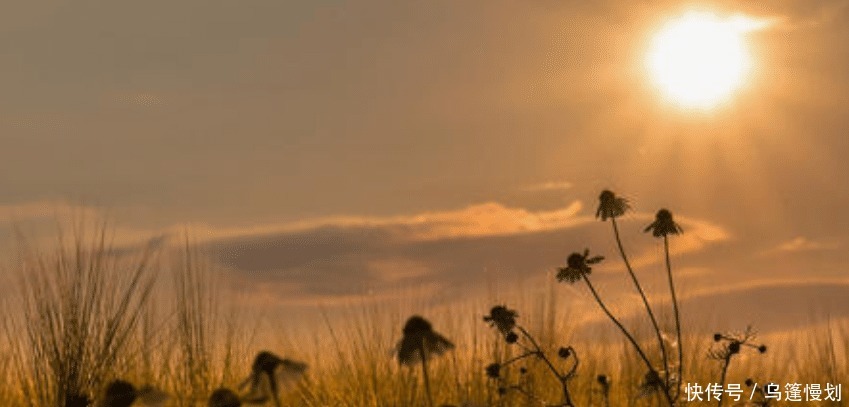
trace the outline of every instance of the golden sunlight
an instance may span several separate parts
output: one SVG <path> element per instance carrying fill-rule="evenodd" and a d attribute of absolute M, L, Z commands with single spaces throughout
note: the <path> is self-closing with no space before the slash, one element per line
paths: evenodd
<path fill-rule="evenodd" d="M 751 67 L 751 56 L 744 39 L 744 33 L 752 29 L 744 17 L 722 18 L 712 13 L 691 11 L 667 23 L 654 36 L 648 52 L 646 61 L 648 70 L 657 87 L 672 103 L 686 108 L 709 109 L 728 99 L 744 82 Z"/>

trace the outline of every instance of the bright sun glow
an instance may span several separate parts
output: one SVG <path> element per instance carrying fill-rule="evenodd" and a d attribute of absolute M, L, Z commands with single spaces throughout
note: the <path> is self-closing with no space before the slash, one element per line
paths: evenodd
<path fill-rule="evenodd" d="M 749 29 L 739 18 L 723 19 L 709 12 L 690 12 L 664 25 L 654 37 L 647 56 L 648 69 L 656 84 L 672 102 L 686 108 L 708 109 L 727 99 L 737 89 L 742 85 L 751 67 L 751 57 L 742 35 Z"/>

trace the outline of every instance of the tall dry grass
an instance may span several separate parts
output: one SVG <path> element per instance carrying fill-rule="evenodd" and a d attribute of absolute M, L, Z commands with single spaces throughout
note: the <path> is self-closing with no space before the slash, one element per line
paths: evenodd
<path fill-rule="evenodd" d="M 151 247 L 146 247 L 132 258 L 123 258 L 113 246 L 107 225 L 101 224 L 92 229 L 83 221 L 72 223 L 69 235 L 63 226 L 57 226 L 57 240 L 53 248 L 45 249 L 29 243 L 21 236 L 18 286 L 20 313 L 9 316 L 4 325 L 7 335 L 13 339 L 10 343 L 10 374 L 21 405 L 40 406 L 63 406 L 71 400 L 92 393 L 121 370 L 117 367 L 128 357 L 126 353 L 153 289 L 155 278 L 151 265 L 155 258 Z"/>
<path fill-rule="evenodd" d="M 89 229 L 77 224 L 67 236 L 60 227 L 54 246 L 40 247 L 22 240 L 18 273 L 19 303 L 9 300 L 2 315 L 5 344 L 0 353 L 0 406 L 62 406 L 65 400 L 77 393 L 96 395 L 108 381 L 119 376 L 138 384 L 154 384 L 172 395 L 169 406 L 202 406 L 214 387 L 236 388 L 249 371 L 251 358 L 260 348 L 252 345 L 248 324 L 225 301 L 230 297 L 214 269 L 186 237 L 175 254 L 158 253 L 147 245 L 133 251 L 119 250 L 112 245 L 106 224 Z M 280 339 L 271 350 L 301 356 L 310 366 L 307 376 L 283 390 L 284 406 L 426 406 L 428 402 L 418 366 L 400 366 L 393 354 L 407 316 L 421 313 L 457 348 L 428 362 L 434 404 L 478 406 L 540 406 L 520 393 L 499 394 L 497 383 L 486 376 L 485 367 L 492 362 L 508 360 L 518 354 L 481 319 L 493 305 L 505 304 L 518 311 L 519 319 L 545 351 L 555 354 L 560 346 L 572 345 L 580 359 L 576 377 L 569 383 L 575 406 L 603 406 L 598 374 L 610 377 L 610 406 L 657 406 L 661 401 L 652 396 L 641 397 L 639 384 L 646 371 L 628 343 L 611 330 L 586 334 L 561 301 L 566 293 L 551 278 L 548 287 L 519 287 L 516 295 L 473 298 L 437 307 L 422 303 L 382 304 L 364 301 L 339 309 L 328 309 L 323 320 L 311 327 L 285 326 L 267 335 Z M 849 383 L 849 367 L 846 360 L 849 343 L 849 322 L 832 320 L 826 324 L 780 337 L 764 337 L 771 350 L 764 355 L 744 356 L 728 371 L 728 382 L 741 383 L 746 379 L 807 383 Z M 695 332 L 684 332 L 685 381 L 704 384 L 718 381 L 721 366 L 706 356 L 713 343 L 709 325 Z M 512 380 L 522 380 L 537 399 L 558 400 L 561 390 L 541 362 L 530 360 L 521 365 L 528 373 L 520 373 L 518 364 L 503 373 Z M 634 331 L 643 345 L 650 346 L 654 341 L 653 331 Z"/>

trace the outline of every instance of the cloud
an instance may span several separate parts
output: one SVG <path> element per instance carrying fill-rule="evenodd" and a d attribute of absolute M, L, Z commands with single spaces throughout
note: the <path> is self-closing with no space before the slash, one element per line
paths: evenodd
<path fill-rule="evenodd" d="M 690 218 L 685 216 L 675 215 L 675 219 L 678 224 L 682 225 L 683 233 L 670 238 L 670 251 L 671 255 L 680 255 L 701 250 L 707 246 L 718 242 L 727 240 L 731 238 L 731 234 L 724 228 L 718 225 L 702 220 Z M 631 256 L 631 264 L 635 267 L 641 267 L 649 265 L 657 261 L 657 254 L 655 249 L 648 248 Z M 654 220 L 654 215 L 642 214 L 633 214 L 631 221 L 638 221 L 643 225 L 647 225 Z"/>
<path fill-rule="evenodd" d="M 521 190 L 527 192 L 538 192 L 561 191 L 570 189 L 574 186 L 572 183 L 564 181 L 551 181 L 535 184 L 533 184 L 521 187 Z"/>
<path fill-rule="evenodd" d="M 603 284 L 617 280 L 622 265 L 615 258 L 609 227 L 583 212 L 581 202 L 576 201 L 559 208 L 536 210 L 489 202 L 452 210 L 434 211 L 392 216 L 335 216 L 253 227 L 214 227 L 206 225 L 186 225 L 146 230 L 116 227 L 109 231 L 114 238 L 111 253 L 118 256 L 132 255 L 149 246 L 179 255 L 184 249 L 184 233 L 227 274 L 235 289 L 232 295 L 248 302 L 272 302 L 294 306 L 346 303 L 353 300 L 384 301 L 415 295 L 434 300 L 453 300 L 483 294 L 487 286 L 498 281 L 544 281 L 570 252 L 587 247 L 611 259 L 597 268 L 597 281 Z M 86 213 L 86 219 L 98 222 L 108 218 L 99 208 L 47 202 L 0 207 L 0 219 L 22 219 L 41 225 L 59 215 L 61 220 L 76 220 L 75 213 Z M 729 237 L 723 228 L 706 221 L 677 216 L 687 233 L 674 239 L 672 247 L 676 256 L 700 251 L 709 245 Z M 632 262 L 637 268 L 658 264 L 656 240 L 637 231 L 635 241 L 628 243 L 628 251 L 635 254 Z M 653 217 L 648 213 L 631 213 L 620 220 L 622 230 L 641 230 Z M 55 227 L 48 226 L 30 240 L 48 246 L 55 243 Z M 686 279 L 707 274 L 702 270 L 696 273 L 687 273 Z"/>
<path fill-rule="evenodd" d="M 278 234 L 293 234 L 330 228 L 353 229 L 386 229 L 397 235 L 403 235 L 406 239 L 421 240 L 433 240 L 482 236 L 506 235 L 537 232 L 567 227 L 577 222 L 585 222 L 589 219 L 576 217 L 583 205 L 577 200 L 565 207 L 548 211 L 531 211 L 521 208 L 512 208 L 493 202 L 472 205 L 459 210 L 425 212 L 418 214 L 402 216 L 374 217 L 341 216 L 312 219 L 280 224 L 238 228 L 217 228 L 204 225 L 193 225 L 192 229 L 202 240 L 219 240 L 232 238 L 243 239 L 255 236 Z"/>
<path fill-rule="evenodd" d="M 289 304 L 301 304 L 322 299 L 335 302 L 339 299 L 360 296 L 385 299 L 409 287 L 433 287 L 427 295 L 445 300 L 468 296 L 495 280 L 544 278 L 562 262 L 569 252 L 587 247 L 606 248 L 611 255 L 609 229 L 590 216 L 580 214 L 582 205 L 576 201 L 562 208 L 537 211 L 491 202 L 454 210 L 386 217 L 335 217 L 250 229 L 206 229 L 202 244 L 204 250 L 229 270 L 234 279 L 248 286 L 275 287 L 280 290 L 277 300 Z M 675 242 L 676 255 L 700 250 L 729 236 L 722 228 L 704 221 L 680 217 L 680 221 L 689 232 Z M 647 265 L 659 262 L 659 258 L 651 249 L 655 239 L 641 235 L 640 244 L 632 247 L 641 254 L 637 263 Z M 599 280 L 612 279 L 620 264 L 612 261 L 599 267 Z M 631 229 L 634 223 L 647 223 L 652 217 L 647 214 L 634 214 L 622 220 L 622 227 Z"/>
<path fill-rule="evenodd" d="M 835 242 L 814 241 L 802 236 L 797 236 L 795 238 L 782 242 L 775 246 L 761 252 L 761 255 L 774 255 L 784 253 L 792 253 L 818 251 L 835 250 L 840 246 Z"/>

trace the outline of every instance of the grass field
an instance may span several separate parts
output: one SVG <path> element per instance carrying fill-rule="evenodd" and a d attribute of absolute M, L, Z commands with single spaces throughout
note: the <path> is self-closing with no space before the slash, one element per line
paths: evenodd
<path fill-rule="evenodd" d="M 532 357 L 502 367 L 499 381 L 487 376 L 486 366 L 504 362 L 522 353 L 520 346 L 506 343 L 503 335 L 482 320 L 492 307 L 503 302 L 518 313 L 517 323 L 527 330 L 557 369 L 567 369 L 576 354 L 579 362 L 567 384 L 575 406 L 637 406 L 664 405 L 658 393 L 642 395 L 640 385 L 647 372 L 631 346 L 617 331 L 581 332 L 581 325 L 574 325 L 552 282 L 528 295 L 526 286 L 500 298 L 471 298 L 437 307 L 418 304 L 413 300 L 389 305 L 364 301 L 326 309 L 313 324 L 269 328 L 263 319 L 230 302 L 226 284 L 187 239 L 176 255 L 152 248 L 126 252 L 113 248 L 105 225 L 92 228 L 78 225 L 60 233 L 54 245 L 21 244 L 20 257 L 11 271 L 13 294 L 5 298 L 3 317 L 4 339 L 0 360 L 0 406 L 60 406 L 73 394 L 87 394 L 97 399 L 108 382 L 119 377 L 141 386 L 149 384 L 171 395 L 166 405 L 181 406 L 206 405 L 208 395 L 219 386 L 234 389 L 250 374 L 252 358 L 263 348 L 310 365 L 305 375 L 284 385 L 280 395 L 285 406 L 429 406 L 421 364 L 401 365 L 395 356 L 406 318 L 419 313 L 433 323 L 433 329 L 453 342 L 454 349 L 428 360 L 429 386 L 434 405 L 477 406 L 518 406 L 559 405 L 562 394 L 561 383 L 552 375 L 545 360 Z M 849 324 L 833 321 L 793 332 L 756 338 L 769 347 L 765 354 L 746 347 L 731 359 L 725 383 L 740 384 L 744 392 L 741 403 L 726 402 L 722 405 L 744 405 L 749 389 L 743 384 L 748 377 L 761 385 L 769 381 L 784 383 L 846 383 L 849 378 L 845 349 L 849 349 Z M 722 363 L 707 356 L 716 347 L 710 326 L 684 333 L 684 382 L 704 385 L 719 381 Z M 658 348 L 649 329 L 638 329 L 635 335 L 654 363 L 660 363 Z M 572 359 L 557 357 L 559 347 L 573 348 Z M 768 405 L 819 405 L 815 403 L 782 401 Z M 604 374 L 610 380 L 607 395 L 597 376 Z M 845 405 L 842 402 L 825 402 L 821 405 Z M 661 324 L 668 328 L 673 323 L 666 318 Z M 510 385 L 520 385 L 521 391 L 507 389 Z"/>

